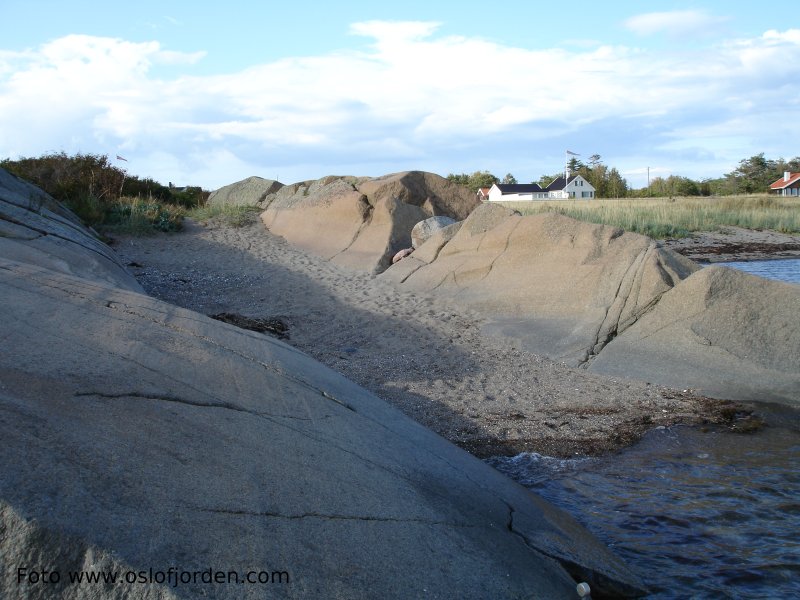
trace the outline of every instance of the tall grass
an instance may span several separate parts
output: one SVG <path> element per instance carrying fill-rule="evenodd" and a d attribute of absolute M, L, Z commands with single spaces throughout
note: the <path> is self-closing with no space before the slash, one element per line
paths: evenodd
<path fill-rule="evenodd" d="M 180 231 L 186 210 L 182 207 L 149 199 L 122 197 L 109 205 L 101 229 L 104 231 L 144 235 L 157 231 L 168 232 Z"/>
<path fill-rule="evenodd" d="M 505 206 L 517 210 L 523 214 L 533 214 L 543 212 L 555 212 L 584 221 L 620 227 L 627 231 L 637 232 L 656 238 L 685 237 L 695 231 L 717 231 L 727 226 L 735 226 L 750 229 L 767 229 L 787 233 L 800 232 L 800 198 L 789 198 L 765 195 L 718 197 L 638 198 L 546 201 L 514 202 L 501 202 Z"/>

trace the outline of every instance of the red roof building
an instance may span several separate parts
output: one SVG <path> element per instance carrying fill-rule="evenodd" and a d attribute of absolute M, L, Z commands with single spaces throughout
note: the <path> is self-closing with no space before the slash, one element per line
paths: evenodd
<path fill-rule="evenodd" d="M 800 196 L 800 173 L 792 173 L 785 171 L 783 177 L 779 179 L 770 185 L 770 190 L 775 190 L 778 195 L 787 196 Z"/>

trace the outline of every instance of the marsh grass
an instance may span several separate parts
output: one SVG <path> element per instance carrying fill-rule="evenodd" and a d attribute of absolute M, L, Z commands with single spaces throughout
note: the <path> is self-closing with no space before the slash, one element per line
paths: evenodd
<path fill-rule="evenodd" d="M 787 233 L 800 232 L 800 198 L 788 198 L 766 195 L 714 197 L 637 198 L 514 202 L 502 202 L 501 204 L 525 214 L 534 214 L 542 212 L 555 212 L 584 221 L 620 227 L 625 230 L 644 234 L 654 238 L 685 237 L 696 231 L 717 231 L 727 226 L 735 226 L 750 229 L 767 229 Z"/>
<path fill-rule="evenodd" d="M 229 226 L 236 227 L 244 227 L 257 221 L 259 213 L 263 210 L 257 206 L 243 206 L 229 205 L 207 204 L 188 211 L 186 216 L 194 220 L 201 222 L 205 222 L 213 220 L 218 220 Z"/>

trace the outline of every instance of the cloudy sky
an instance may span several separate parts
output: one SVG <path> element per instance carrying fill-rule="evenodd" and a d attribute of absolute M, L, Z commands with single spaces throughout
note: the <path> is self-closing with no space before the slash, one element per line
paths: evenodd
<path fill-rule="evenodd" d="M 271 2 L 138 0 L 134 2 L 3 0 L 0 25 L 0 158 L 34 156 L 53 151 L 101 153 L 128 159 L 117 164 L 136 175 L 213 189 L 251 175 L 291 182 L 333 174 L 378 175 L 415 168 L 445 174 L 487 169 L 501 176 L 510 171 L 523 183 L 563 169 L 564 151 L 601 155 L 605 163 L 618 168 L 634 187 L 645 185 L 648 166 L 652 176 L 676 174 L 702 179 L 731 171 L 741 159 L 763 151 L 770 158 L 800 156 L 800 21 L 795 0 L 756 2 L 703 1 L 525 2 L 414 1 Z"/>

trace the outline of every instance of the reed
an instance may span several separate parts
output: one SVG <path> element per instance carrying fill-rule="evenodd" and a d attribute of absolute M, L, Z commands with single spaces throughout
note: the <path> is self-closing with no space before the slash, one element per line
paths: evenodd
<path fill-rule="evenodd" d="M 800 198 L 763 195 L 711 197 L 635 198 L 577 200 L 560 200 L 499 203 L 523 214 L 534 214 L 542 212 L 555 212 L 584 221 L 620 227 L 625 230 L 644 234 L 654 238 L 666 238 L 685 237 L 695 231 L 717 231 L 727 226 L 735 226 L 750 229 L 767 229 L 787 233 L 800 232 Z"/>

